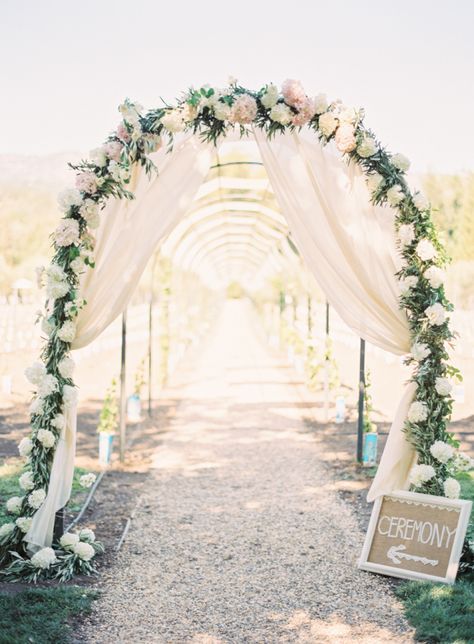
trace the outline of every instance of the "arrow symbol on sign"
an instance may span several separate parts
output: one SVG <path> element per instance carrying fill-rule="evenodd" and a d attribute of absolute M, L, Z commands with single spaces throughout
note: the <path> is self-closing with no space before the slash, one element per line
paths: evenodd
<path fill-rule="evenodd" d="M 438 560 L 434 560 L 419 556 L 410 554 L 405 552 L 406 548 L 407 547 L 402 544 L 390 547 L 387 553 L 387 558 L 391 560 L 395 564 L 400 565 L 402 559 L 415 561 L 427 565 L 435 566 L 438 564 Z"/>

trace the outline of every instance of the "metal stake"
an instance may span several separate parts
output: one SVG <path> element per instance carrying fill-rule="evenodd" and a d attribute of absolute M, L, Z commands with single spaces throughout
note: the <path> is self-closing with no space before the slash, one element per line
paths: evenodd
<path fill-rule="evenodd" d="M 153 292 L 152 290 L 149 306 L 149 316 L 148 325 L 149 329 L 148 348 L 148 414 L 150 418 L 152 414 L 151 406 L 152 408 L 152 360 L 153 338 L 153 303 L 154 305 L 153 296 Z"/>
<path fill-rule="evenodd" d="M 127 322 L 127 310 L 125 309 L 122 316 L 122 332 L 121 355 L 120 389 L 120 462 L 124 462 L 125 458 L 126 426 L 126 344 Z"/>
<path fill-rule="evenodd" d="M 359 375 L 359 388 L 358 411 L 357 443 L 357 462 L 362 464 L 363 456 L 363 444 L 364 422 L 364 409 L 365 387 L 365 340 L 361 338 L 360 341 L 360 352 Z"/>

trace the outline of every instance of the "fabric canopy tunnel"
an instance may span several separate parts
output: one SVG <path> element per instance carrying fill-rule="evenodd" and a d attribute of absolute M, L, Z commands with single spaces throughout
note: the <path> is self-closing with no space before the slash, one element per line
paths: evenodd
<path fill-rule="evenodd" d="M 373 206 L 362 170 L 355 164 L 348 164 L 331 143 L 324 147 L 306 130 L 277 134 L 271 141 L 256 127 L 252 132 L 271 183 L 271 188 L 284 219 L 267 206 L 260 204 L 264 222 L 259 235 L 273 234 L 284 238 L 287 224 L 307 266 L 325 293 L 329 302 L 350 328 L 362 338 L 387 351 L 401 355 L 410 351 L 410 335 L 407 318 L 399 306 L 399 288 L 395 275 L 401 265 L 396 246 L 393 208 Z M 82 278 L 81 293 L 88 305 L 78 315 L 76 336 L 70 348 L 78 349 L 92 342 L 127 306 L 148 260 L 160 242 L 171 233 L 168 244 L 172 245 L 180 237 L 180 222 L 191 207 L 211 166 L 215 149 L 212 143 L 203 142 L 196 134 L 183 133 L 175 138 L 172 152 L 162 148 L 150 155 L 158 169 L 157 175 L 150 178 L 141 167 L 135 164 L 130 188 L 136 197 L 131 201 L 111 199 L 104 210 L 96 237 L 94 270 L 89 269 Z M 67 411 L 66 424 L 54 456 L 46 500 L 33 517 L 32 525 L 25 538 L 32 550 L 51 544 L 55 514 L 69 499 L 74 466 L 76 423 L 76 408 L 73 404 Z M 408 408 L 414 397 L 415 385 L 410 382 L 398 407 L 379 468 L 369 494 L 369 500 L 394 489 L 406 489 L 415 452 L 402 431 Z M 197 213 L 196 217 L 211 217 L 216 211 L 211 202 Z M 192 265 L 193 253 L 183 259 Z"/>

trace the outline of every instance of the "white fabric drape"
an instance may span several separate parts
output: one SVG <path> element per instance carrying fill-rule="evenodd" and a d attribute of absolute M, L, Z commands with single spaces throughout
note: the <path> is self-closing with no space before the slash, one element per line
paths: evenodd
<path fill-rule="evenodd" d="M 410 339 L 407 320 L 399 308 L 395 274 L 398 260 L 395 244 L 392 210 L 372 207 L 362 173 L 355 164 L 347 165 L 330 145 L 323 149 L 310 131 L 281 135 L 270 141 L 257 129 L 255 136 L 277 200 L 305 261 L 341 318 L 361 337 L 386 350 L 399 354 L 409 351 Z M 160 174 L 150 181 L 142 169 L 135 173 L 132 188 L 137 198 L 131 202 L 112 200 L 103 212 L 95 250 L 96 267 L 85 275 L 81 294 L 88 302 L 79 316 L 74 349 L 85 346 L 98 336 L 125 308 L 154 249 L 185 213 L 209 169 L 214 148 L 191 135 L 183 135 L 169 155 L 162 149 L 153 156 Z M 51 544 L 55 512 L 65 505 L 69 497 L 74 465 L 76 422 L 76 409 L 68 411 L 66 428 L 61 437 L 54 458 L 49 489 L 45 502 L 34 516 L 31 528 L 25 538 L 31 550 Z M 414 452 L 402 433 L 403 422 L 414 395 L 414 386 L 410 384 L 398 408 L 378 471 L 369 495 L 370 500 L 381 493 L 405 487 Z"/>
<path fill-rule="evenodd" d="M 371 203 L 363 174 L 357 165 L 346 163 L 332 145 L 322 147 L 311 132 L 304 130 L 300 133 L 280 135 L 270 140 L 258 129 L 255 136 L 278 203 L 306 263 L 338 314 L 355 333 L 375 345 L 396 354 L 406 354 L 410 347 L 410 335 L 407 320 L 398 303 L 399 295 L 395 273 L 400 266 L 395 243 L 394 214 L 390 208 L 375 207 Z M 414 457 L 414 451 L 402 431 L 408 408 L 414 397 L 415 388 L 412 382 L 407 388 L 396 412 L 380 465 L 368 496 L 370 501 L 381 493 L 407 487 L 408 473 Z"/>
<path fill-rule="evenodd" d="M 136 196 L 133 201 L 111 200 L 102 213 L 94 254 L 96 265 L 94 269 L 87 272 L 81 286 L 81 295 L 87 300 L 87 305 L 78 317 L 77 334 L 71 348 L 78 349 L 90 343 L 125 309 L 143 272 L 147 262 L 160 240 L 167 235 L 188 209 L 211 164 L 212 150 L 209 146 L 201 143 L 197 137 L 188 135 L 177 140 L 171 154 L 162 148 L 152 158 L 160 173 L 150 180 L 142 168 L 136 168 L 131 187 Z M 25 538 L 31 551 L 51 544 L 56 511 L 63 507 L 69 499 L 74 468 L 77 409 L 73 408 L 66 414 L 66 427 L 61 436 L 54 456 L 47 498 L 33 518 L 32 525 Z"/>

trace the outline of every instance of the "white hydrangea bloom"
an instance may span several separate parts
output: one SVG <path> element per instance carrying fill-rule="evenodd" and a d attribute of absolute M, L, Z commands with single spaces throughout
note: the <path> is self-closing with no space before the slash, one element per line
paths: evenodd
<path fill-rule="evenodd" d="M 402 171 L 406 171 L 409 169 L 410 165 L 410 160 L 404 155 L 399 153 L 394 155 L 391 158 L 392 165 L 393 165 L 398 169 Z"/>
<path fill-rule="evenodd" d="M 51 547 L 47 547 L 40 550 L 31 557 L 31 562 L 35 567 L 43 569 L 48 569 L 52 564 L 56 562 L 56 556 L 54 551 Z"/>
<path fill-rule="evenodd" d="M 440 396 L 448 396 L 451 392 L 453 388 L 451 381 L 447 378 L 443 377 L 437 377 L 435 383 L 435 388 L 437 392 Z"/>
<path fill-rule="evenodd" d="M 282 125 L 287 125 L 291 122 L 293 117 L 293 113 L 287 105 L 283 103 L 277 103 L 270 111 L 270 117 L 273 121 L 281 124 Z"/>
<path fill-rule="evenodd" d="M 411 348 L 411 354 L 414 360 L 420 362 L 424 359 L 430 355 L 431 351 L 426 343 L 414 343 Z"/>
<path fill-rule="evenodd" d="M 49 430 L 43 428 L 38 430 L 37 434 L 37 438 L 40 443 L 47 449 L 49 449 L 55 445 L 56 439 L 53 433 Z"/>
<path fill-rule="evenodd" d="M 61 211 L 66 212 L 73 206 L 80 206 L 82 203 L 82 196 L 79 190 L 73 188 L 67 189 L 61 192 L 58 197 L 58 201 Z"/>
<path fill-rule="evenodd" d="M 424 312 L 428 320 L 428 323 L 432 326 L 438 326 L 443 324 L 446 320 L 446 311 L 442 305 L 438 302 L 426 308 Z"/>
<path fill-rule="evenodd" d="M 79 256 L 70 262 L 70 266 L 74 273 L 77 275 L 81 274 L 85 269 L 85 265 L 84 261 L 82 257 Z"/>
<path fill-rule="evenodd" d="M 46 497 L 46 493 L 44 489 L 40 488 L 41 489 L 34 490 L 28 497 L 28 503 L 32 508 L 37 509 L 43 504 Z"/>
<path fill-rule="evenodd" d="M 92 162 L 97 166 L 101 168 L 107 164 L 107 156 L 106 149 L 102 146 L 91 150 L 90 155 L 89 155 Z"/>
<path fill-rule="evenodd" d="M 20 517 L 16 519 L 15 523 L 18 528 L 24 533 L 27 533 L 31 527 L 32 522 L 32 518 L 28 517 Z"/>
<path fill-rule="evenodd" d="M 377 147 L 376 140 L 372 137 L 368 135 L 365 135 L 357 147 L 357 151 L 360 157 L 367 158 L 373 156 L 377 151 Z"/>
<path fill-rule="evenodd" d="M 76 324 L 70 320 L 66 320 L 59 329 L 57 334 L 59 338 L 63 341 L 67 343 L 71 343 L 74 339 L 76 335 Z"/>
<path fill-rule="evenodd" d="M 214 106 L 214 114 L 215 118 L 221 121 L 223 121 L 230 119 L 231 110 L 230 106 L 225 103 L 218 101 Z"/>
<path fill-rule="evenodd" d="M 409 478 L 410 483 L 416 487 L 418 487 L 423 483 L 427 482 L 432 479 L 435 475 L 435 469 L 431 465 L 421 464 L 416 464 L 412 469 L 410 473 Z"/>
<path fill-rule="evenodd" d="M 367 176 L 366 180 L 369 191 L 373 193 L 374 192 L 380 187 L 384 180 L 383 176 L 376 172 L 368 175 Z"/>
<path fill-rule="evenodd" d="M 406 277 L 399 280 L 399 285 L 400 291 L 402 295 L 408 294 L 411 290 L 411 289 L 415 287 L 418 282 L 417 276 L 410 275 Z"/>
<path fill-rule="evenodd" d="M 77 389 L 73 386 L 65 385 L 63 389 L 63 399 L 64 405 L 68 408 L 76 404 L 77 400 Z"/>
<path fill-rule="evenodd" d="M 89 543 L 93 543 L 95 540 L 95 534 L 92 529 L 87 528 L 83 528 L 79 533 L 79 537 L 81 541 L 84 541 Z"/>
<path fill-rule="evenodd" d="M 0 540 L 8 536 L 12 533 L 15 528 L 15 523 L 6 523 L 1 526 L 0 527 Z"/>
<path fill-rule="evenodd" d="M 454 469 L 457 471 L 469 471 L 474 468 L 474 460 L 469 455 L 462 453 L 457 452 L 455 456 L 454 463 Z"/>
<path fill-rule="evenodd" d="M 278 101 L 279 96 L 279 92 L 278 88 L 275 84 L 271 84 L 267 86 L 267 88 L 261 99 L 261 102 L 265 108 L 269 109 L 273 107 Z"/>
<path fill-rule="evenodd" d="M 432 243 L 427 239 L 421 239 L 418 243 L 416 247 L 416 252 L 419 257 L 422 261 L 428 261 L 433 259 L 437 255 L 436 250 Z"/>
<path fill-rule="evenodd" d="M 319 129 L 327 139 L 336 129 L 338 125 L 338 119 L 330 112 L 324 112 L 319 118 Z"/>
<path fill-rule="evenodd" d="M 394 185 L 388 190 L 386 194 L 387 198 L 389 204 L 393 207 L 397 206 L 405 197 L 402 188 L 398 185 Z"/>
<path fill-rule="evenodd" d="M 430 266 L 424 273 L 424 277 L 427 279 L 431 286 L 431 287 L 436 289 L 440 287 L 443 283 L 445 279 L 445 272 L 437 266 Z"/>
<path fill-rule="evenodd" d="M 445 441 L 437 440 L 430 448 L 430 452 L 435 459 L 444 464 L 453 458 L 454 454 L 454 448 L 450 445 L 444 442 Z"/>
<path fill-rule="evenodd" d="M 79 535 L 74 533 L 64 533 L 60 539 L 60 544 L 62 548 L 67 549 L 72 549 L 79 541 Z"/>
<path fill-rule="evenodd" d="M 26 377 L 29 382 L 35 385 L 39 385 L 42 381 L 46 374 L 46 366 L 42 362 L 36 361 L 24 371 Z"/>
<path fill-rule="evenodd" d="M 32 490 L 34 488 L 34 484 L 33 475 L 31 471 L 25 471 L 19 478 L 19 484 L 22 489 L 26 491 Z"/>
<path fill-rule="evenodd" d="M 19 455 L 25 458 L 26 458 L 30 455 L 32 450 L 33 444 L 30 438 L 28 437 L 24 437 L 20 442 L 18 446 Z"/>
<path fill-rule="evenodd" d="M 414 241 L 415 237 L 415 230 L 413 224 L 403 224 L 399 227 L 398 234 L 398 238 L 402 246 L 406 246 L 410 244 Z"/>
<path fill-rule="evenodd" d="M 428 410 L 427 406 L 424 402 L 418 401 L 414 401 L 410 406 L 408 413 L 408 420 L 413 423 L 423 422 L 427 419 L 428 415 Z"/>
<path fill-rule="evenodd" d="M 34 415 L 42 413 L 43 405 L 44 400 L 40 397 L 35 397 L 32 401 L 30 405 L 29 410 L 30 415 Z"/>
<path fill-rule="evenodd" d="M 184 130 L 185 124 L 182 113 L 179 109 L 174 109 L 168 111 L 161 119 L 161 123 L 166 130 L 171 133 L 176 133 L 180 132 Z"/>
<path fill-rule="evenodd" d="M 51 426 L 52 426 L 58 430 L 61 431 L 65 428 L 66 421 L 65 420 L 65 416 L 62 414 L 57 414 L 51 421 Z"/>
<path fill-rule="evenodd" d="M 23 499 L 23 497 L 15 496 L 7 500 L 6 504 L 6 508 L 9 513 L 14 514 L 19 514 L 21 510 Z"/>
<path fill-rule="evenodd" d="M 460 492 L 460 486 L 459 482 L 455 479 L 450 477 L 445 480 L 443 484 L 444 492 L 445 496 L 451 499 L 455 499 L 459 498 Z"/>
<path fill-rule="evenodd" d="M 79 226 L 78 222 L 74 219 L 69 218 L 61 220 L 54 233 L 54 237 L 56 245 L 61 247 L 65 247 L 78 244 L 80 239 Z"/>
<path fill-rule="evenodd" d="M 73 551 L 78 557 L 84 561 L 89 561 L 94 557 L 95 553 L 93 546 L 86 542 L 79 541 L 78 543 L 73 546 Z"/>
<path fill-rule="evenodd" d="M 39 385 L 37 389 L 38 394 L 41 398 L 45 398 L 53 393 L 58 390 L 59 383 L 56 377 L 51 374 L 46 374 Z"/>
<path fill-rule="evenodd" d="M 62 377 L 67 379 L 72 377 L 74 371 L 75 365 L 73 359 L 66 355 L 58 364 L 58 369 Z"/>

